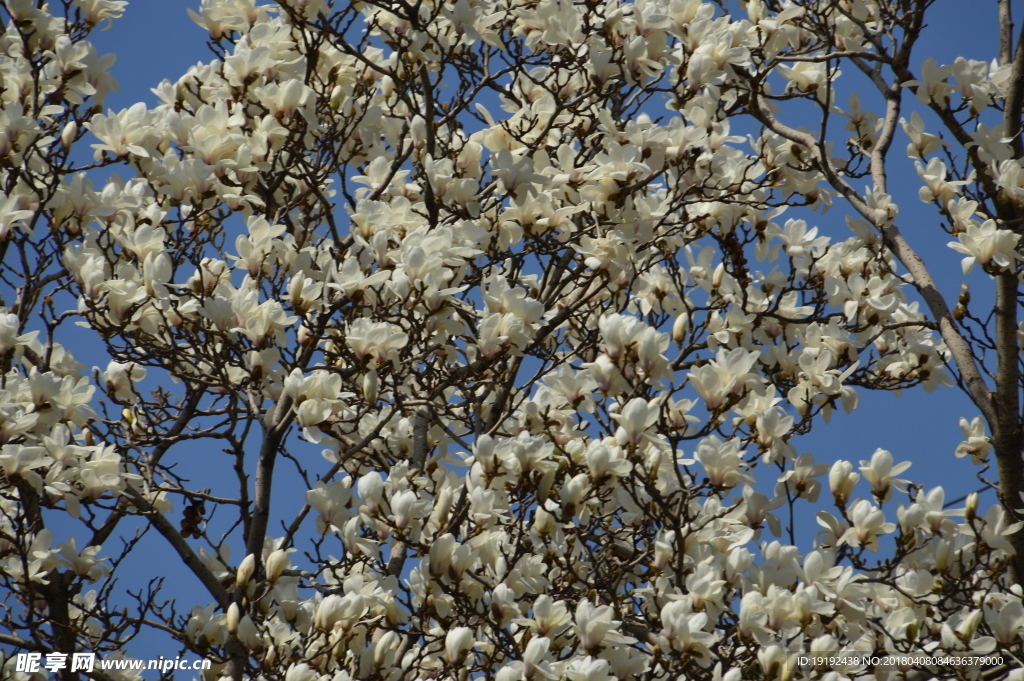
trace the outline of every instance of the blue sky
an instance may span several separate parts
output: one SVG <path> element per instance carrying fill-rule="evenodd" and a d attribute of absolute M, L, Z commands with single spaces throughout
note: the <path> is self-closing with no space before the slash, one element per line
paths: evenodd
<path fill-rule="evenodd" d="M 799 452 L 811 451 L 818 462 L 868 459 L 879 446 L 893 452 L 896 461 L 909 460 L 914 464 L 905 476 L 929 488 L 940 484 L 947 488 L 947 501 L 977 488 L 975 469 L 967 460 L 956 460 L 952 452 L 962 438 L 957 423 L 960 416 L 971 418 L 978 412 L 966 397 L 956 389 L 942 389 L 930 395 L 916 389 L 901 396 L 860 390 L 860 410 L 849 416 L 837 412 L 829 426 L 819 425 L 811 434 L 793 442 Z M 101 53 L 115 52 L 119 59 L 113 70 L 121 89 L 108 97 L 106 107 L 117 110 L 142 100 L 153 106 L 157 100 L 149 90 L 165 78 L 175 80 L 193 64 L 213 58 L 206 46 L 207 34 L 189 19 L 186 9 L 199 3 L 182 0 L 133 0 L 124 15 L 109 31 L 95 33 L 92 38 Z M 892 193 L 901 206 L 900 223 L 912 245 L 920 250 L 947 296 L 954 298 L 963 279 L 959 266 L 960 256 L 945 247 L 948 237 L 939 230 L 933 209 L 916 201 L 918 178 L 902 151 L 908 141 L 900 132 L 893 148 Z M 991 60 L 996 51 L 995 1 L 966 3 L 961 0 L 939 0 L 933 10 L 935 31 L 928 31 L 918 46 L 915 67 L 924 56 L 933 55 L 942 63 L 951 63 L 958 53 L 971 58 Z M 842 240 L 850 234 L 844 225 L 845 205 L 839 200 L 827 215 L 790 215 L 805 218 L 835 239 Z M 155 552 L 140 558 L 137 569 L 150 576 L 153 561 L 176 560 L 160 547 L 162 540 L 154 535 L 144 545 Z M 170 575 L 169 594 L 198 594 L 197 601 L 204 604 L 210 599 L 193 589 L 189 575 Z M 174 654 L 165 639 L 161 646 L 145 640 L 128 654 L 139 657 Z M 814 518 L 801 516 L 796 522 L 799 536 L 814 530 Z M 106 358 L 81 356 L 83 363 L 105 365 Z M 984 289 L 985 274 L 974 273 L 971 280 Z M 936 128 L 935 120 L 926 116 L 930 129 Z"/>
<path fill-rule="evenodd" d="M 175 80 L 194 64 L 208 61 L 213 57 L 207 46 L 208 34 L 189 19 L 187 9 L 197 10 L 200 2 L 189 0 L 131 0 L 123 16 L 109 30 L 92 33 L 91 39 L 101 53 L 112 52 L 119 57 L 112 71 L 120 84 L 120 92 L 108 95 L 106 106 L 117 111 L 141 100 L 155 106 L 156 97 L 149 91 L 164 79 Z"/>

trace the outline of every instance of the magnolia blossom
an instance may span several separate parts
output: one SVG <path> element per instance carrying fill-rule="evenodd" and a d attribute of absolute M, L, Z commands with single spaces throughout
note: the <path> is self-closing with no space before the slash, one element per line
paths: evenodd
<path fill-rule="evenodd" d="M 966 439 L 957 446 L 955 452 L 956 458 L 962 458 L 970 454 L 972 463 L 980 465 L 985 461 L 992 448 L 989 438 L 985 436 L 985 426 L 980 416 L 976 416 L 969 423 L 966 418 L 961 418 L 959 422 L 960 428 Z"/>
<path fill-rule="evenodd" d="M 702 464 L 712 485 L 724 488 L 731 488 L 741 483 L 754 483 L 754 478 L 744 472 L 743 452 L 739 450 L 740 442 L 734 439 L 723 442 L 714 435 L 700 442 L 693 457 Z"/>
<path fill-rule="evenodd" d="M 91 31 L 118 26 L 125 0 L 7 1 L 0 38 L 0 584 L 3 588 L 4 678 L 29 678 L 21 653 L 132 652 L 133 640 L 179 634 L 174 645 L 214 663 L 202 678 L 303 681 L 391 679 L 602 681 L 614 679 L 800 679 L 961 673 L 902 662 L 895 668 L 806 664 L 801 654 L 922 650 L 932 656 L 984 652 L 1017 660 L 1022 632 L 1022 481 L 1012 475 L 1022 428 L 1008 412 L 1022 333 L 1013 315 L 1024 183 L 1012 97 L 1023 66 L 922 53 L 932 9 L 889 2 L 793 3 L 640 0 L 634 3 L 456 0 L 441 3 L 203 0 L 189 15 L 217 52 L 155 84 L 155 101 L 107 110 L 114 56 L 99 54 Z M 881 390 L 905 394 L 948 387 L 963 386 L 980 416 L 960 421 L 964 440 L 938 469 L 970 456 L 1000 493 L 946 508 L 950 487 L 920 487 L 883 448 L 856 466 L 802 438 Z M 949 275 L 924 247 L 915 189 L 965 260 L 957 277 L 983 266 L 952 302 Z M 890 182 L 904 144 L 920 186 Z M 843 84 L 867 62 L 878 98 Z M 144 549 L 150 557 L 145 574 L 122 570 Z M 846 112 L 834 106 L 838 91 L 851 92 Z"/>
<path fill-rule="evenodd" d="M 856 547 L 864 547 L 876 553 L 880 545 L 879 536 L 893 532 L 896 528 L 895 523 L 885 522 L 885 515 L 880 509 L 864 499 L 858 499 L 851 505 L 849 513 L 852 525 L 839 539 L 840 543 L 846 543 Z"/>
<path fill-rule="evenodd" d="M 350 325 L 345 336 L 347 342 L 357 358 L 382 363 L 388 361 L 394 361 L 397 357 L 398 350 L 405 346 L 409 337 L 392 324 L 371 322 L 365 319 L 359 319 Z"/>
<path fill-rule="evenodd" d="M 860 471 L 863 476 L 872 486 L 872 491 L 879 503 L 884 503 L 892 497 L 893 487 L 903 492 L 903 487 L 908 481 L 892 477 L 910 468 L 912 462 L 903 462 L 894 465 L 892 454 L 885 450 L 877 449 L 869 461 L 862 460 Z"/>
<path fill-rule="evenodd" d="M 620 425 L 616 433 L 616 439 L 622 444 L 638 444 L 644 440 L 644 433 L 647 428 L 654 424 L 660 411 L 660 405 L 656 403 L 649 403 L 639 398 L 635 398 L 625 405 L 620 414 L 612 414 L 612 418 Z"/>
<path fill-rule="evenodd" d="M 976 263 L 986 266 L 1009 267 L 1011 262 L 1017 259 L 1016 248 L 1020 237 L 1009 230 L 997 228 L 995 220 L 986 220 L 982 225 L 969 224 L 964 232 L 958 235 L 958 241 L 948 243 L 950 248 L 967 256 L 961 261 L 964 274 L 970 273 Z"/>

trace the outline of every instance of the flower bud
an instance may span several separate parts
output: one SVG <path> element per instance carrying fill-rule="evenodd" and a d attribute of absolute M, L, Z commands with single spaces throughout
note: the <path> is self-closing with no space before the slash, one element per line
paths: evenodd
<path fill-rule="evenodd" d="M 475 644 L 475 638 L 472 629 L 465 627 L 457 627 L 449 632 L 446 637 L 445 646 L 445 657 L 447 661 L 453 664 L 461 664 L 465 658 L 466 654 Z"/>
<path fill-rule="evenodd" d="M 524 673 L 527 678 L 532 678 L 537 675 L 538 667 L 548 654 L 551 640 L 545 636 L 531 639 L 523 656 L 524 666 Z"/>
<path fill-rule="evenodd" d="M 372 370 L 364 375 L 362 382 L 362 391 L 367 404 L 372 405 L 376 402 L 379 390 L 379 378 L 376 371 Z"/>
<path fill-rule="evenodd" d="M 378 642 L 374 650 L 374 664 L 378 667 L 383 667 L 387 659 L 386 657 L 388 652 L 399 649 L 400 635 L 394 631 L 387 631 Z"/>
<path fill-rule="evenodd" d="M 965 642 L 972 639 L 980 624 L 983 618 L 983 610 L 977 609 L 972 611 L 964 620 L 959 628 L 959 632 L 962 638 Z"/>
<path fill-rule="evenodd" d="M 830 489 L 837 503 L 846 505 L 852 493 L 860 478 L 859 474 L 853 472 L 853 465 L 849 462 L 844 460 L 840 460 L 835 462 L 831 468 L 829 475 L 829 481 Z"/>
<path fill-rule="evenodd" d="M 905 533 L 910 533 L 924 522 L 925 518 L 925 510 L 920 504 L 912 503 L 909 507 L 905 507 L 901 504 L 897 511 L 898 521 L 901 528 Z"/>
<path fill-rule="evenodd" d="M 978 500 L 978 494 L 975 492 L 967 496 L 965 511 L 965 517 L 968 522 L 972 522 L 977 518 Z"/>
<path fill-rule="evenodd" d="M 359 496 L 366 504 L 371 515 L 376 511 L 383 499 L 383 494 L 385 490 L 385 483 L 383 478 L 379 472 L 371 472 L 357 480 L 357 489 Z"/>
<path fill-rule="evenodd" d="M 410 131 L 414 148 L 418 149 L 422 149 L 426 146 L 427 134 L 427 122 L 421 115 L 414 116 L 410 124 Z"/>
<path fill-rule="evenodd" d="M 553 514 L 544 509 L 538 507 L 535 512 L 533 528 L 540 537 L 545 537 L 555 532 L 558 528 L 556 520 Z"/>
<path fill-rule="evenodd" d="M 271 585 L 276 584 L 282 573 L 290 564 L 290 557 L 286 551 L 278 549 L 272 552 L 267 559 L 266 566 L 267 583 Z"/>
<path fill-rule="evenodd" d="M 653 566 L 659 571 L 664 570 L 668 565 L 673 555 L 673 551 L 675 538 L 675 531 L 667 531 L 660 535 L 656 540 L 654 546 L 654 561 Z"/>
<path fill-rule="evenodd" d="M 406 527 L 412 518 L 417 506 L 418 497 L 415 491 L 411 490 L 407 490 L 393 495 L 391 499 L 391 505 L 394 517 L 394 526 L 401 529 Z"/>
<path fill-rule="evenodd" d="M 255 558 L 254 554 L 248 554 L 239 566 L 236 575 L 236 587 L 244 590 L 252 576 L 255 569 Z"/>
<path fill-rule="evenodd" d="M 712 274 L 712 286 L 717 289 L 721 284 L 724 278 L 725 270 L 724 263 L 719 263 L 715 269 Z"/>
<path fill-rule="evenodd" d="M 238 640 L 244 644 L 247 648 L 255 650 L 262 648 L 262 642 L 260 639 L 258 630 L 250 616 L 248 614 L 243 616 L 239 622 L 237 636 Z"/>
<path fill-rule="evenodd" d="M 761 648 L 757 655 L 758 662 L 766 678 L 771 678 L 777 675 L 785 669 L 787 660 L 785 648 L 778 644 L 773 644 L 769 646 Z"/>
<path fill-rule="evenodd" d="M 321 676 L 316 670 L 312 669 L 304 663 L 290 665 L 285 674 L 285 681 L 315 681 Z"/>
<path fill-rule="evenodd" d="M 452 557 L 457 543 L 453 535 L 446 533 L 435 539 L 430 548 L 429 553 L 429 569 L 431 574 L 437 576 L 445 574 L 450 566 Z"/>
<path fill-rule="evenodd" d="M 684 311 L 678 315 L 673 325 L 672 334 L 673 339 L 678 343 L 681 344 L 684 340 L 690 324 L 690 320 L 688 312 Z"/>
<path fill-rule="evenodd" d="M 226 618 L 226 627 L 228 632 L 233 635 L 237 633 L 240 619 L 240 612 L 237 603 L 231 603 L 227 611 Z"/>
<path fill-rule="evenodd" d="M 332 630 L 336 622 L 342 618 L 345 605 L 343 598 L 335 593 L 326 597 L 317 607 L 314 617 L 314 626 L 321 631 L 327 632 Z"/>
<path fill-rule="evenodd" d="M 345 95 L 344 88 L 338 85 L 333 88 L 330 97 L 330 108 L 335 111 L 339 110 Z"/>
<path fill-rule="evenodd" d="M 70 149 L 77 135 L 78 130 L 77 121 L 71 120 L 65 126 L 60 137 L 62 146 L 65 150 Z"/>

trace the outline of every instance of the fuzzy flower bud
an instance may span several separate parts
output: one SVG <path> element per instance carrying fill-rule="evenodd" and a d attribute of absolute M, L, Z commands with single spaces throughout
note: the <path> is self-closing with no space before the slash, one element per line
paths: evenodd
<path fill-rule="evenodd" d="M 248 554 L 239 566 L 236 576 L 236 586 L 240 589 L 245 589 L 255 570 L 255 558 L 254 554 Z"/>
<path fill-rule="evenodd" d="M 238 605 L 232 602 L 227 611 L 226 618 L 226 628 L 231 635 L 237 634 L 240 617 L 240 611 Z"/>
<path fill-rule="evenodd" d="M 60 137 L 62 145 L 64 149 L 70 149 L 77 135 L 78 129 L 77 121 L 71 120 L 63 129 Z"/>
<path fill-rule="evenodd" d="M 848 501 L 853 490 L 859 481 L 860 477 L 859 473 L 854 473 L 852 463 L 844 460 L 840 460 L 835 462 L 831 468 L 829 475 L 829 481 L 830 489 L 837 503 L 845 505 Z"/>
<path fill-rule="evenodd" d="M 465 659 L 467 653 L 475 644 L 475 638 L 472 629 L 465 627 L 458 627 L 453 629 L 447 634 L 445 642 L 445 657 L 450 664 L 461 664 Z"/>
<path fill-rule="evenodd" d="M 276 584 L 282 573 L 291 563 L 290 557 L 286 551 L 278 549 L 272 552 L 267 559 L 266 566 L 267 582 L 272 585 Z"/>
<path fill-rule="evenodd" d="M 672 329 L 672 336 L 675 341 L 680 344 L 684 341 L 690 325 L 690 320 L 688 312 L 684 311 L 677 316 Z"/>
<path fill-rule="evenodd" d="M 977 517 L 978 501 L 978 494 L 975 492 L 967 496 L 965 510 L 965 519 L 969 522 L 973 522 Z"/>

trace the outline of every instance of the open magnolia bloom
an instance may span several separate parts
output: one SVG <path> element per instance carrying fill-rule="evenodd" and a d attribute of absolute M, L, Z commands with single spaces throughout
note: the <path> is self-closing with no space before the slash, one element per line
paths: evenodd
<path fill-rule="evenodd" d="M 215 54 L 155 88 L 158 104 L 106 110 L 113 56 L 100 56 L 89 35 L 132 10 L 123 0 L 0 1 L 0 585 L 1 678 L 42 681 L 26 655 L 146 656 L 148 643 L 210 660 L 202 681 L 625 680 L 1024 679 L 1024 538 L 1019 299 L 1024 183 L 1021 113 L 1024 69 L 1008 29 L 988 62 L 916 54 L 930 3 L 880 0 L 702 2 L 698 0 L 615 2 L 205 0 L 190 14 Z M 936 486 L 905 479 L 911 453 L 843 443 L 859 467 L 800 438 L 876 390 L 913 393 L 957 387 L 978 409 L 959 421 L 964 440 L 926 454 L 951 471 L 977 471 L 989 503 Z M 959 255 L 936 277 L 899 230 L 912 219 Z M 995 663 L 878 662 L 885 655 L 993 655 Z M 130 679 L 135 672 L 97 667 L 93 672 L 59 668 L 58 678 Z M 999 0 L 1004 30 L 1010 28 L 1010 0 Z"/>

